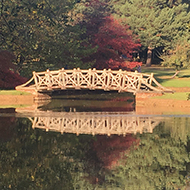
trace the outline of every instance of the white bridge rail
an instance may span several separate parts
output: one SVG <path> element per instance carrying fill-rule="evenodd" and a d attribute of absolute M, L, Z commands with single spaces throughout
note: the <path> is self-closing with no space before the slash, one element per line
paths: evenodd
<path fill-rule="evenodd" d="M 116 90 L 119 92 L 130 92 L 135 93 L 142 90 L 146 91 L 150 91 L 163 92 L 169 90 L 162 86 L 154 79 L 153 74 L 144 74 L 136 72 L 131 72 L 120 70 L 117 71 L 108 69 L 101 70 L 91 69 L 87 70 L 83 70 L 79 69 L 68 70 L 62 69 L 55 71 L 50 71 L 48 70 L 44 72 L 33 72 L 33 77 L 26 83 L 22 85 L 16 87 L 17 90 L 23 90 L 29 88 L 33 89 L 38 92 L 58 90 L 71 89 L 88 89 L 93 90 L 98 89 L 102 89 L 106 91 L 112 90 Z M 33 80 L 33 84 L 31 84 Z"/>

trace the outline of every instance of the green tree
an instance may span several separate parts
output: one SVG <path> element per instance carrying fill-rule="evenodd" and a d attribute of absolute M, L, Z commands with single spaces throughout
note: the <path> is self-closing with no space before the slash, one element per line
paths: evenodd
<path fill-rule="evenodd" d="M 176 68 L 176 73 L 171 77 L 173 78 L 179 73 L 182 68 L 186 68 L 190 66 L 190 41 L 189 41 L 185 39 L 183 40 L 178 42 L 175 47 L 170 50 L 167 50 L 161 55 L 162 61 L 163 59 L 162 64 L 163 66 L 172 67 Z"/>
<path fill-rule="evenodd" d="M 13 52 L 17 58 L 17 66 L 19 67 L 19 71 L 22 72 L 27 70 L 31 73 L 31 70 L 43 70 L 49 68 L 55 69 L 66 66 L 70 68 L 82 66 L 83 67 L 89 67 L 89 62 L 86 65 L 82 64 L 81 58 L 93 51 L 85 39 L 81 39 L 81 35 L 85 32 L 85 28 L 81 28 L 81 26 L 72 24 L 72 20 L 69 16 L 69 12 L 74 6 L 76 2 L 73 0 L 62 1 L 58 0 L 54 1 L 50 0 L 40 1 L 42 0 L 25 1 L 17 0 L 15 1 L 10 0 L 6 1 L 1 1 L 1 19 L 0 17 L 1 34 L 0 49 L 7 49 Z"/>
<path fill-rule="evenodd" d="M 126 18 L 126 22 L 131 28 L 139 37 L 143 46 L 147 49 L 147 56 L 146 65 L 149 66 L 151 65 L 152 51 L 158 47 L 169 49 L 173 47 L 176 41 L 181 39 L 181 38 L 187 30 L 187 26 L 190 19 L 190 13 L 188 13 L 188 5 L 184 3 L 183 5 L 180 1 L 167 1 L 147 0 L 143 1 L 139 0 L 123 1 L 118 1 L 112 0 L 112 9 L 116 16 L 123 17 L 121 18 Z"/>

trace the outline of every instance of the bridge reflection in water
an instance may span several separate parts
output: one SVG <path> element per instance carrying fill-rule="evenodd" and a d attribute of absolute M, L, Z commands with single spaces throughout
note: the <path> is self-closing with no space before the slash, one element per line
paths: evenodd
<path fill-rule="evenodd" d="M 49 112 L 41 111 L 34 117 L 30 118 L 33 124 L 32 127 L 37 128 L 43 129 L 47 131 L 54 131 L 64 133 L 74 133 L 78 135 L 81 134 L 90 134 L 94 135 L 99 134 L 103 135 L 107 134 L 109 136 L 114 134 L 121 135 L 141 133 L 152 133 L 154 128 L 160 123 L 160 119 L 156 117 L 142 116 L 138 116 L 134 114 L 130 114 L 125 112 L 71 112 Z"/>

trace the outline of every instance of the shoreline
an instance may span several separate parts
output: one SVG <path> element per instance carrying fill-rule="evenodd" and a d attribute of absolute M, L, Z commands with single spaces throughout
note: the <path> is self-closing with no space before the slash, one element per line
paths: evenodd
<path fill-rule="evenodd" d="M 181 113 L 186 114 L 190 114 L 190 100 L 186 100 L 168 99 L 162 99 L 161 97 L 158 99 L 153 97 L 162 95 L 155 93 L 140 93 L 136 95 L 135 102 L 135 110 L 137 114 L 148 115 L 154 114 L 155 116 L 156 114 L 160 115 L 172 113 L 177 113 L 175 114 Z M 37 97 L 35 95 L 31 94 L 27 94 L 23 95 L 0 95 L 0 108 L 7 108 L 11 107 L 11 106 L 16 108 L 19 107 L 31 107 L 35 105 L 40 104 L 41 100 L 43 101 L 44 99 L 43 95 L 39 97 L 38 98 L 40 99 L 36 99 Z M 187 89 L 185 89 L 175 88 L 176 92 L 187 91 Z M 187 94 L 189 92 L 189 88 L 188 87 L 188 91 Z"/>
<path fill-rule="evenodd" d="M 11 105 L 30 105 L 34 104 L 34 95 L 30 94 L 32 95 L 28 94 L 30 95 L 0 95 L 0 106 Z"/>
<path fill-rule="evenodd" d="M 136 111 L 138 114 L 149 115 L 149 114 L 158 115 L 177 114 L 185 114 L 189 115 L 190 113 L 190 100 L 178 100 L 164 99 L 147 98 L 140 100 L 136 101 Z"/>

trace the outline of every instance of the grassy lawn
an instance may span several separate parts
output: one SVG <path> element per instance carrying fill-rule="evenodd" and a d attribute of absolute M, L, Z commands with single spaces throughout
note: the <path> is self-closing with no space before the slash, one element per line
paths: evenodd
<path fill-rule="evenodd" d="M 165 94 L 161 96 L 157 96 L 151 98 L 153 99 L 165 99 L 180 100 L 187 100 L 188 98 L 189 93 L 187 92 L 176 92 L 172 94 L 170 93 L 165 93 Z"/>
<path fill-rule="evenodd" d="M 179 79 L 175 78 L 177 79 L 167 79 L 161 80 L 157 79 L 158 82 L 160 82 L 160 84 L 166 87 L 174 87 L 178 88 L 183 87 L 189 87 L 190 89 L 190 77 L 189 79 L 187 78 L 177 78 Z"/>
<path fill-rule="evenodd" d="M 15 90 L 0 90 L 0 95 L 30 95 L 30 93 L 26 92 L 19 91 Z"/>
<path fill-rule="evenodd" d="M 180 71 L 178 75 L 174 78 L 170 78 L 175 74 L 175 69 L 162 67 L 158 67 L 152 66 L 154 67 L 142 67 L 142 73 L 146 73 L 151 74 L 149 73 L 154 73 L 154 76 L 157 81 L 162 85 L 166 87 L 174 87 L 178 88 L 183 87 L 190 87 L 190 69 L 184 69 Z"/>
<path fill-rule="evenodd" d="M 149 73 L 154 73 L 154 76 L 157 77 L 163 77 L 165 76 L 170 77 L 175 74 L 175 69 L 171 68 L 167 68 L 158 66 L 152 66 L 150 67 L 142 66 L 142 70 L 141 68 L 142 73 L 146 73 L 151 74 Z"/>
<path fill-rule="evenodd" d="M 169 68 L 159 67 L 154 66 L 152 67 L 142 67 L 142 73 L 149 73 L 147 74 L 153 73 L 156 80 L 163 86 L 168 88 L 172 87 L 177 88 L 190 88 L 190 69 L 185 69 L 181 70 L 175 78 L 171 78 L 175 73 L 175 69 Z M 153 98 L 161 99 L 165 99 L 182 100 L 187 100 L 188 96 L 190 93 L 190 92 L 176 92 L 172 94 L 170 93 L 166 93 L 162 96 L 154 97 Z"/>
<path fill-rule="evenodd" d="M 0 109 L 7 108 L 22 108 L 31 106 L 32 105 L 25 104 L 22 104 L 18 105 L 0 105 Z"/>
<path fill-rule="evenodd" d="M 157 77 L 163 78 L 164 77 L 170 78 L 171 77 L 175 74 L 175 69 L 173 68 L 169 68 L 158 66 L 154 66 L 148 67 L 142 66 L 142 73 L 154 73 L 154 76 Z M 182 69 L 176 77 L 177 78 L 189 78 L 190 76 L 190 68 L 186 69 Z"/>

